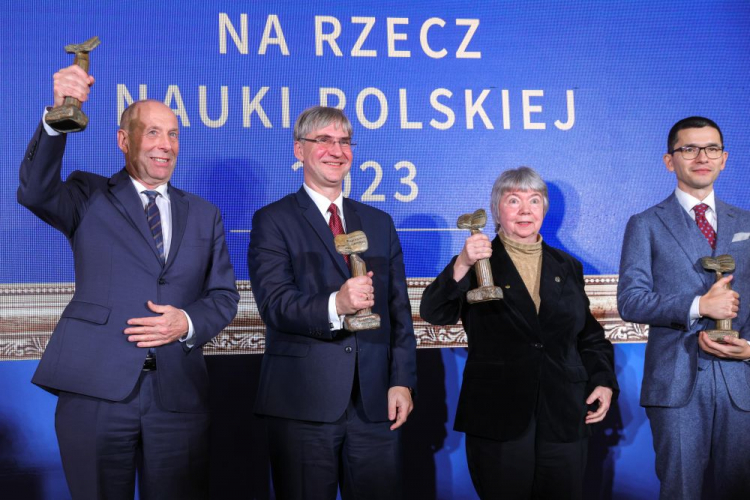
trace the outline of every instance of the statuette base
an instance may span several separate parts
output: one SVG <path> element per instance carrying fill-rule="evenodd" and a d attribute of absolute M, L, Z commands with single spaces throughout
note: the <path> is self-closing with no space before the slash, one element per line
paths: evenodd
<path fill-rule="evenodd" d="M 371 314 L 346 316 L 344 320 L 344 328 L 348 331 L 354 332 L 357 331 L 377 329 L 380 327 L 380 315 L 372 313 Z"/>
<path fill-rule="evenodd" d="M 501 288 L 496 286 L 482 286 L 467 292 L 467 299 L 469 303 L 475 303 L 503 299 L 503 293 Z"/>
<path fill-rule="evenodd" d="M 45 121 L 50 127 L 59 132 L 64 133 L 68 133 L 81 131 L 85 129 L 89 121 L 87 116 L 77 107 L 73 105 L 64 105 L 53 109 L 46 114 Z"/>
<path fill-rule="evenodd" d="M 707 330 L 706 332 L 710 339 L 716 342 L 724 344 L 723 337 L 727 336 L 735 338 L 739 338 L 739 332 L 734 330 Z"/>

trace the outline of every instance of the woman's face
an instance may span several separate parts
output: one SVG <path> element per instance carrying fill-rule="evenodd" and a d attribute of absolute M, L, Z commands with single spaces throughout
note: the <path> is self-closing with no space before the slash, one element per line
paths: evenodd
<path fill-rule="evenodd" d="M 502 195 L 498 204 L 498 209 L 501 228 L 509 238 L 522 243 L 535 243 L 544 217 L 544 203 L 543 196 L 537 191 L 510 190 Z"/>

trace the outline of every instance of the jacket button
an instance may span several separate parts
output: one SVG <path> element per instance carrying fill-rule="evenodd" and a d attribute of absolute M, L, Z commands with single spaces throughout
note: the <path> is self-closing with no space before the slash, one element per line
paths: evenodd
<path fill-rule="evenodd" d="M 534 348 L 541 349 L 543 348 L 543 344 L 541 343 L 535 343 L 533 344 L 532 344 Z"/>
<path fill-rule="evenodd" d="M 28 161 L 32 161 L 34 157 L 36 149 L 37 149 L 38 141 L 35 141 L 34 143 L 29 150 L 29 152 L 27 158 Z"/>
<path fill-rule="evenodd" d="M 166 280 L 162 278 L 161 277 L 158 281 L 159 286 L 160 285 L 164 285 L 166 284 Z"/>
<path fill-rule="evenodd" d="M 348 346 L 345 348 L 345 352 L 347 353 L 351 353 L 352 351 L 352 347 Z"/>

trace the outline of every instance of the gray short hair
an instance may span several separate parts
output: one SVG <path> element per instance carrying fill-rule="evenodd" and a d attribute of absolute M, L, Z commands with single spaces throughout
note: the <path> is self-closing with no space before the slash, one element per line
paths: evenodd
<path fill-rule="evenodd" d="M 342 110 L 333 107 L 315 106 L 307 109 L 300 114 L 295 123 L 293 132 L 295 141 L 297 141 L 313 131 L 326 127 L 333 123 L 339 125 L 350 138 L 352 135 L 352 127 L 350 122 Z"/>
<path fill-rule="evenodd" d="M 539 192 L 542 196 L 545 216 L 549 208 L 549 201 L 547 185 L 535 170 L 526 166 L 522 166 L 515 169 L 510 169 L 503 172 L 498 176 L 494 183 L 491 194 L 491 211 L 495 225 L 495 232 L 499 232 L 500 226 L 499 220 L 500 220 L 498 207 L 500 200 L 505 193 L 514 190 Z"/>

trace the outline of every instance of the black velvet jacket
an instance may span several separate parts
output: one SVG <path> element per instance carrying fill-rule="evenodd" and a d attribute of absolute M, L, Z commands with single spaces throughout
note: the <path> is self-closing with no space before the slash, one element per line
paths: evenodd
<path fill-rule="evenodd" d="M 455 257 L 422 295 L 420 314 L 428 322 L 441 325 L 455 324 L 460 317 L 468 336 L 469 350 L 454 428 L 458 431 L 499 440 L 515 439 L 526 429 L 532 416 L 536 416 L 540 435 L 552 442 L 571 442 L 588 436 L 590 432 L 584 421 L 587 410 L 585 400 L 597 385 L 613 388 L 615 398 L 619 391 L 614 372 L 614 356 L 612 344 L 605 339 L 602 327 L 591 314 L 584 288 L 582 264 L 568 254 L 542 243 L 542 259 L 540 289 L 541 306 L 538 315 L 531 297 L 500 239 L 496 237 L 492 243 L 493 253 L 490 259 L 495 285 L 503 288 L 504 300 L 468 304 L 465 292 L 478 286 L 473 268 L 458 284 L 452 277 Z"/>

